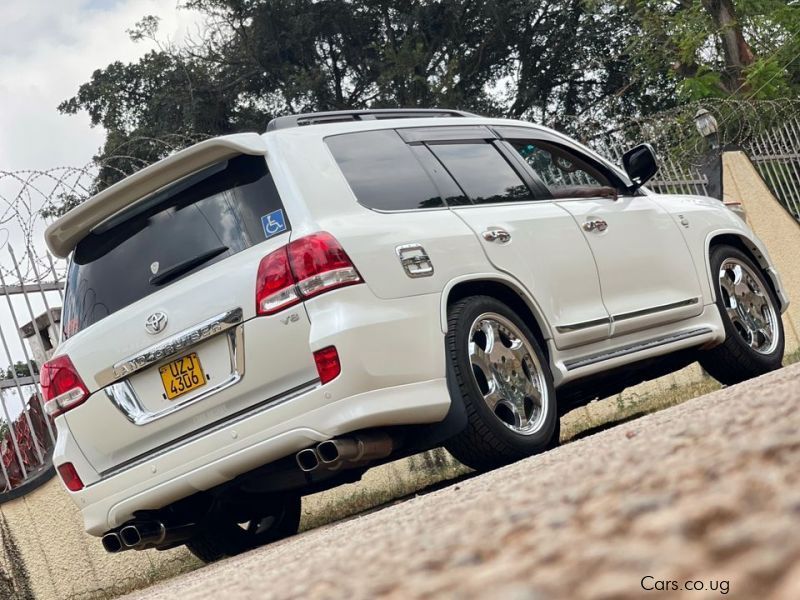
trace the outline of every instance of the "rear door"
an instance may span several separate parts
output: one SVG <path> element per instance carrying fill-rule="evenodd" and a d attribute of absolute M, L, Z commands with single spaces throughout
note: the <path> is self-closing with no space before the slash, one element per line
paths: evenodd
<path fill-rule="evenodd" d="M 645 195 L 628 193 L 625 185 L 613 172 L 587 154 L 546 135 L 532 136 L 531 131 L 520 128 L 503 128 L 499 130 L 548 188 L 558 204 L 573 216 L 594 255 L 600 277 L 603 300 L 612 320 L 612 335 L 616 336 L 689 318 L 700 314 L 703 310 L 700 283 L 689 249 L 673 218 L 660 206 Z"/>
<path fill-rule="evenodd" d="M 485 128 L 433 129 L 427 132 L 405 134 L 410 143 L 423 143 L 457 183 L 460 196 L 449 199 L 450 207 L 474 232 L 494 266 L 518 279 L 525 285 L 552 327 L 555 343 L 560 349 L 604 339 L 609 336 L 609 317 L 602 300 L 597 272 L 590 249 L 571 215 L 551 200 L 547 188 L 532 178 L 525 180 L 508 149 Z"/>
<path fill-rule="evenodd" d="M 315 380 L 316 372 L 308 342 L 309 322 L 300 306 L 289 337 L 280 315 L 256 318 L 258 335 L 248 336 L 245 324 L 255 317 L 255 283 L 260 258 L 288 242 L 291 225 L 263 156 L 240 156 L 207 168 L 143 200 L 95 227 L 76 247 L 69 268 L 63 321 L 65 341 L 58 351 L 69 355 L 92 395 L 85 404 L 65 414 L 69 426 L 89 462 L 101 473 L 125 464 L 240 411 Z M 264 364 L 245 364 L 247 354 L 257 354 Z"/>

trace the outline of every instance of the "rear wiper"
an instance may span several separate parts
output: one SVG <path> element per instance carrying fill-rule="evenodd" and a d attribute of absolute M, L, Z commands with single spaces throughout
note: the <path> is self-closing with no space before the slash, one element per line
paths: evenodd
<path fill-rule="evenodd" d="M 176 264 L 168 268 L 162 272 L 152 276 L 149 280 L 150 285 L 158 286 L 173 280 L 187 272 L 229 250 L 228 246 L 219 246 Z"/>

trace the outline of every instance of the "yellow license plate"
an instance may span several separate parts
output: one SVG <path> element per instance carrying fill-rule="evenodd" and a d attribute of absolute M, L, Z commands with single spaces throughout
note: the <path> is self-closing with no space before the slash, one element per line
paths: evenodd
<path fill-rule="evenodd" d="M 206 378 L 196 353 L 192 353 L 177 359 L 159 368 L 160 374 L 167 398 L 171 400 L 196 389 L 206 384 Z"/>

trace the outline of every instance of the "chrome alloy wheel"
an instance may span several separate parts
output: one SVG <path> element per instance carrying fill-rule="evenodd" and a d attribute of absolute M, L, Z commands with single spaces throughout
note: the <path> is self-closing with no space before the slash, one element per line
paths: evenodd
<path fill-rule="evenodd" d="M 770 354 L 776 349 L 778 342 L 778 315 L 770 295 L 759 279 L 748 265 L 735 258 L 727 258 L 722 262 L 719 272 L 719 279 L 722 303 L 731 322 L 740 336 L 752 349 L 761 354 Z"/>
<path fill-rule="evenodd" d="M 541 429 L 547 415 L 547 397 L 548 391 L 542 367 L 535 352 L 519 328 L 506 318 L 496 313 L 484 313 L 476 318 L 470 329 L 468 350 L 474 378 L 485 403 L 498 420 L 514 432 L 524 435 L 532 435 Z"/>

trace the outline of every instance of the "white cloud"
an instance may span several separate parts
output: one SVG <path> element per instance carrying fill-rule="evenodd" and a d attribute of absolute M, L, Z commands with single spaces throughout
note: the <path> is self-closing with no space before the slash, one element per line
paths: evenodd
<path fill-rule="evenodd" d="M 25 260 L 24 217 L 19 223 L 13 212 L 18 208 L 23 215 L 36 213 L 44 198 L 36 192 L 22 198 L 22 205 L 17 206 L 16 198 L 21 186 L 20 180 L 2 173 L 19 170 L 43 170 L 63 166 L 79 167 L 87 164 L 103 142 L 104 134 L 101 128 L 91 128 L 88 115 L 61 115 L 56 108 L 58 104 L 74 95 L 81 84 L 89 80 L 94 70 L 103 67 L 116 60 L 133 61 L 150 49 L 150 43 L 131 43 L 126 31 L 145 15 L 152 14 L 161 18 L 161 35 L 178 41 L 200 21 L 199 15 L 177 9 L 177 0 L 0 0 L 0 184 L 0 266 L 9 284 L 17 283 L 10 261 L 9 246 L 13 249 L 17 257 Z M 23 357 L 14 322 L 5 298 L 0 297 L 0 328 L 7 339 L 11 357 L 0 346 L 0 368 Z M 15 296 L 11 302 L 20 325 L 32 319 L 22 296 Z M 42 223 L 37 223 L 32 232 L 33 245 L 43 251 Z M 32 294 L 32 313 L 38 315 L 45 309 L 41 294 Z M 54 183 L 43 176 L 34 182 L 45 194 Z M 60 305 L 57 294 L 49 293 L 50 304 Z M 9 402 L 13 417 L 19 409 Z"/>
<path fill-rule="evenodd" d="M 3 34 L 0 38 L 0 170 L 43 169 L 59 166 L 79 166 L 87 163 L 103 142 L 103 131 L 98 128 L 91 129 L 88 115 L 62 115 L 55 109 L 60 102 L 74 95 L 80 85 L 89 80 L 93 71 L 116 60 L 133 61 L 151 48 L 148 43 L 132 43 L 126 33 L 143 15 L 152 14 L 161 17 L 161 34 L 178 40 L 200 20 L 198 15 L 177 8 L 176 0 L 15 0 L 1 0 L 0 13 Z"/>

